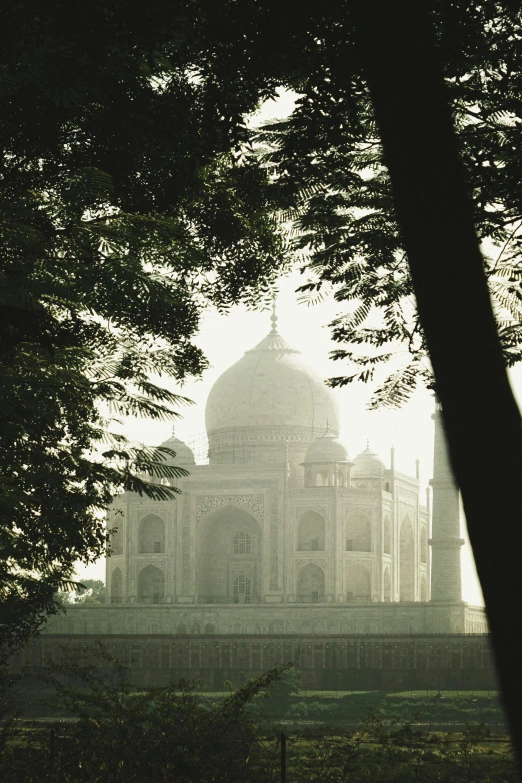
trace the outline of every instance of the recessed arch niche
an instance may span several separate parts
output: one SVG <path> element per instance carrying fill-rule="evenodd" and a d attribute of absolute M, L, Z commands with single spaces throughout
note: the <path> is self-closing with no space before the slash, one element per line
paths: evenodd
<path fill-rule="evenodd" d="M 399 549 L 399 601 L 408 602 L 414 601 L 414 543 L 413 526 L 409 516 L 405 516 L 401 524 L 400 530 Z"/>
<path fill-rule="evenodd" d="M 123 580 L 122 573 L 120 568 L 117 567 L 113 569 L 111 577 L 111 603 L 122 603 L 123 595 Z"/>
<path fill-rule="evenodd" d="M 297 527 L 297 551 L 324 551 L 325 547 L 325 520 L 319 513 L 309 510 L 302 515 L 298 520 Z"/>
<path fill-rule="evenodd" d="M 325 598 L 325 575 L 323 570 L 317 565 L 313 563 L 308 563 L 300 568 L 297 575 L 297 583 L 296 587 L 297 601 L 312 603 L 324 602 Z"/>
<path fill-rule="evenodd" d="M 257 520 L 245 510 L 232 505 L 226 505 L 214 511 L 201 521 L 197 533 L 197 567 L 196 580 L 199 600 L 211 603 L 229 603 L 246 601 L 247 594 L 249 603 L 257 600 L 262 590 L 262 535 L 261 528 Z"/>
<path fill-rule="evenodd" d="M 348 551 L 371 551 L 371 521 L 369 515 L 360 511 L 354 511 L 347 516 L 345 528 L 345 549 Z"/>
<path fill-rule="evenodd" d="M 138 579 L 138 603 L 155 604 L 159 604 L 164 602 L 164 575 L 160 568 L 152 565 L 148 565 L 139 572 Z"/>
<path fill-rule="evenodd" d="M 154 514 L 149 514 L 140 520 L 138 527 L 138 549 L 139 553 L 165 553 L 165 523 L 160 517 Z"/>

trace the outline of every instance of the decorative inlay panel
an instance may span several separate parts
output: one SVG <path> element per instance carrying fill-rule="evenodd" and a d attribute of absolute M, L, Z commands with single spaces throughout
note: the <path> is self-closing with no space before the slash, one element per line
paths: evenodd
<path fill-rule="evenodd" d="M 373 561 L 370 559 L 362 559 L 356 558 L 358 559 L 351 560 L 345 559 L 345 570 L 346 574 L 352 567 L 362 566 L 371 572 L 373 565 Z"/>
<path fill-rule="evenodd" d="M 323 569 L 326 569 L 328 565 L 328 559 L 326 558 L 308 557 L 310 558 L 296 558 L 295 565 L 296 571 L 303 566 L 309 564 L 314 564 L 318 566 Z"/>
<path fill-rule="evenodd" d="M 165 573 L 166 565 L 164 561 L 155 561 L 148 559 L 141 560 L 137 559 L 134 565 L 134 572 L 136 576 L 144 569 L 149 566 L 155 567 Z"/>
<path fill-rule="evenodd" d="M 405 517 L 408 516 L 413 525 L 415 524 L 416 514 L 416 507 L 400 502 L 399 505 L 399 523 L 401 524 Z"/>
<path fill-rule="evenodd" d="M 186 491 L 184 494 L 182 522 L 181 528 L 182 542 L 181 548 L 182 552 L 181 571 L 181 580 L 182 578 L 181 591 L 182 594 L 188 594 L 191 588 L 191 567 L 190 524 L 190 496 Z"/>
<path fill-rule="evenodd" d="M 311 442 L 324 432 L 324 429 L 318 428 L 296 427 L 279 425 L 281 426 L 263 427 L 236 427 L 216 429 L 209 432 L 208 437 L 215 445 L 221 443 L 225 444 L 256 442 L 256 441 L 267 442 L 273 441 L 280 442 L 300 442 L 307 443 Z"/>
<path fill-rule="evenodd" d="M 299 506 L 295 507 L 294 512 L 296 519 L 304 514 L 309 511 L 312 511 L 317 513 L 323 517 L 326 520 L 327 510 L 326 506 L 305 505 L 307 506 Z"/>
<path fill-rule="evenodd" d="M 259 522 L 263 522 L 264 516 L 264 499 L 262 494 L 239 494 L 235 495 L 210 495 L 197 497 L 196 506 L 196 520 L 198 525 L 202 518 L 223 505 L 233 505 L 241 507 L 253 515 Z"/>
<path fill-rule="evenodd" d="M 371 521 L 372 515 L 372 507 L 364 506 L 345 506 L 344 511 L 344 516 L 346 521 L 352 514 L 361 513 L 367 516 Z"/>
<path fill-rule="evenodd" d="M 138 521 L 147 516 L 152 515 L 157 516 L 165 522 L 166 520 L 166 510 L 162 509 L 158 509 L 154 508 L 154 509 L 148 508 L 150 509 L 137 509 L 137 519 Z"/>

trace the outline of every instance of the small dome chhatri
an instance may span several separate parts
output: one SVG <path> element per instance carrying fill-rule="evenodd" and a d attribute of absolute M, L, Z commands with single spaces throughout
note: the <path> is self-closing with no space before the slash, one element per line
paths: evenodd
<path fill-rule="evenodd" d="M 306 452 L 305 463 L 343 463 L 349 461 L 348 453 L 346 448 L 329 428 L 329 424 L 327 421 L 327 427 L 325 432 L 311 443 Z"/>
<path fill-rule="evenodd" d="M 303 464 L 305 471 L 305 488 L 322 487 L 350 487 L 350 472 L 353 463 L 349 459 L 347 449 L 330 429 L 328 419 L 326 431 L 312 442 L 307 449 Z"/>
<path fill-rule="evenodd" d="M 369 441 L 367 441 L 367 445 L 365 450 L 355 457 L 354 464 L 353 475 L 362 476 L 382 476 L 383 464 L 376 453 L 373 452 L 370 447 Z"/>
<path fill-rule="evenodd" d="M 183 441 L 176 437 L 173 429 L 172 434 L 169 439 L 162 443 L 161 446 L 171 449 L 176 453 L 176 457 L 167 456 L 166 463 L 178 466 L 196 465 L 196 464 L 193 452 Z"/>

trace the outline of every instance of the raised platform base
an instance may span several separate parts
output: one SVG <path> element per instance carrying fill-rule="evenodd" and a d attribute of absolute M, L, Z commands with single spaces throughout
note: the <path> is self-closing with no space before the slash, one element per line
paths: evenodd
<path fill-rule="evenodd" d="M 415 603 L 323 604 L 276 603 L 264 604 L 168 604 L 146 605 L 134 604 L 82 605 L 70 607 L 66 614 L 53 617 L 45 627 L 45 634 L 167 634 L 241 634 L 247 636 L 263 634 L 285 635 L 300 634 L 386 634 L 465 633 L 488 633 L 484 609 L 463 603 Z"/>

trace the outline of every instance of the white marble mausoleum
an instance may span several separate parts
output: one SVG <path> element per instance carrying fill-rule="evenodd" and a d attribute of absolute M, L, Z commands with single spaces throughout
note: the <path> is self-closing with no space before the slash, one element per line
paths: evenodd
<path fill-rule="evenodd" d="M 483 608 L 465 605 L 461 592 L 459 512 L 458 494 L 449 469 L 439 412 L 435 411 L 435 461 L 430 510 L 429 494 L 416 477 L 396 471 L 392 448 L 388 467 L 369 448 L 352 458 L 338 437 L 341 413 L 330 391 L 305 361 L 301 353 L 287 344 L 277 331 L 275 315 L 270 333 L 216 380 L 207 401 L 208 464 L 197 464 L 191 449 L 174 436 L 164 444 L 177 452 L 173 463 L 187 469 L 190 475 L 176 482 L 181 492 L 174 500 L 155 502 L 128 492 L 118 498 L 109 512 L 108 525 L 113 530 L 112 555 L 107 558 L 107 605 L 84 605 L 50 621 L 47 633 L 172 634 L 382 634 L 485 633 L 486 623 Z"/>

